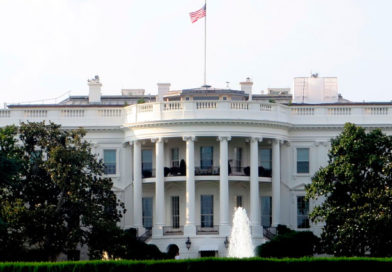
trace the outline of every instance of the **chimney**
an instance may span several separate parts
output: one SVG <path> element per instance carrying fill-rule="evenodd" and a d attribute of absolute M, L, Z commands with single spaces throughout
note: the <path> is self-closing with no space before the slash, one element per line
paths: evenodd
<path fill-rule="evenodd" d="M 99 80 L 99 76 L 97 74 L 93 79 L 89 80 L 88 79 L 89 93 L 89 103 L 101 103 L 101 89 L 102 85 Z"/>
<path fill-rule="evenodd" d="M 249 99 L 247 100 L 251 101 L 252 99 L 252 89 L 253 83 L 249 77 L 248 78 L 247 76 L 246 81 L 242 82 L 240 82 L 241 88 L 241 90 L 245 92 L 245 93 L 249 95 Z"/>
<path fill-rule="evenodd" d="M 166 95 L 169 92 L 171 84 L 169 83 L 159 83 L 157 84 L 158 86 L 158 97 L 157 102 L 163 102 L 163 98 L 165 94 Z"/>

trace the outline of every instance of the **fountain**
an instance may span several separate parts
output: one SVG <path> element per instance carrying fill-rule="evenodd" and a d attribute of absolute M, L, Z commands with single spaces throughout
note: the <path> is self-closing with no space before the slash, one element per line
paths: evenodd
<path fill-rule="evenodd" d="M 239 206 L 235 211 L 233 219 L 233 223 L 228 251 L 228 257 L 243 258 L 250 257 L 254 257 L 254 249 L 251 237 L 250 225 L 248 217 L 245 209 Z"/>

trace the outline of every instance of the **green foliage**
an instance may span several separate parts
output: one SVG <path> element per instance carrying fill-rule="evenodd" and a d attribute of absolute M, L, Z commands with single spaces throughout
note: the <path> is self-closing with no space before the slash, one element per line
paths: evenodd
<path fill-rule="evenodd" d="M 94 239 L 91 240 L 95 242 L 90 244 L 90 259 L 101 259 L 103 251 L 106 251 L 110 259 L 131 259 L 136 260 L 159 259 L 165 259 L 169 257 L 166 254 L 161 252 L 155 245 L 147 244 L 138 240 L 136 236 L 136 231 L 133 229 L 123 230 L 116 227 L 113 229 L 107 229 L 103 228 L 92 232 Z"/>
<path fill-rule="evenodd" d="M 11 257 L 0 253 L 0 260 L 55 260 L 60 253 L 74 252 L 80 245 L 92 243 L 94 229 L 104 228 L 113 229 L 121 217 L 124 205 L 117 200 L 115 195 L 111 189 L 113 185 L 110 179 L 102 177 L 104 167 L 103 162 L 99 160 L 92 154 L 90 144 L 82 138 L 87 134 L 83 129 L 69 130 L 62 130 L 60 126 L 52 123 L 46 125 L 42 123 L 22 123 L 18 131 L 15 127 L 7 127 L 0 130 L 0 138 L 1 160 L 8 163 L 0 167 L 6 166 L 5 174 L 0 170 L 0 180 L 0 242 L 4 242 L 5 247 L 0 247 L 6 252 L 10 250 L 20 250 L 21 254 L 15 254 Z"/>
<path fill-rule="evenodd" d="M 310 215 L 311 219 L 315 222 L 326 222 L 321 236 L 323 249 L 328 253 L 340 256 L 392 256 L 392 138 L 385 135 L 378 129 L 367 132 L 363 128 L 347 123 L 339 136 L 332 140 L 329 155 L 329 164 L 317 172 L 313 178 L 311 184 L 306 187 L 307 198 L 318 200 L 319 204 L 314 208 Z"/>
<path fill-rule="evenodd" d="M 361 271 L 369 271 L 373 270 L 388 271 L 392 270 L 392 259 L 362 258 L 316 258 L 282 259 L 274 259 L 258 258 L 242 259 L 220 258 L 204 258 L 202 259 L 178 260 L 150 261 L 99 261 L 77 262 L 39 263 L 6 263 L 0 264 L 0 272 L 80 272 L 94 271 L 99 272 L 115 271 L 119 272 L 126 271 L 141 271 L 145 272 L 152 271 L 169 271 L 174 272 L 179 271 L 187 271 L 191 272 L 202 271 L 247 271 L 263 269 L 263 271 L 289 271 L 293 272 L 298 271 L 336 271 L 340 270 Z"/>
<path fill-rule="evenodd" d="M 256 247 L 256 255 L 262 257 L 275 257 L 279 258 L 288 257 L 296 257 L 313 256 L 317 252 L 316 250 L 319 242 L 319 238 L 314 235 L 311 231 L 306 231 L 298 232 L 290 229 L 285 226 L 279 225 L 278 228 L 278 235 L 268 242 Z"/>
<path fill-rule="evenodd" d="M 145 103 L 145 100 L 142 98 L 137 100 L 137 104 L 141 104 Z"/>

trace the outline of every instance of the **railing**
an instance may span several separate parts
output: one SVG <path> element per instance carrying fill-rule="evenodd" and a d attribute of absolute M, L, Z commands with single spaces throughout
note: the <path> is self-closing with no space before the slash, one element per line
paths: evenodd
<path fill-rule="evenodd" d="M 25 117 L 36 118 L 40 118 L 45 117 L 43 118 L 47 117 L 47 110 L 42 110 L 35 109 L 31 110 L 26 110 L 24 111 L 24 115 Z"/>
<path fill-rule="evenodd" d="M 170 167 L 164 167 L 164 175 L 165 177 L 170 176 L 185 176 L 186 174 L 186 169 L 182 169 L 179 167 L 174 167 L 168 168 Z"/>
<path fill-rule="evenodd" d="M 351 108 L 347 107 L 331 107 L 333 108 L 328 108 L 328 115 L 350 115 L 351 113 Z"/>
<path fill-rule="evenodd" d="M 220 168 L 218 167 L 211 167 L 207 168 L 195 167 L 195 175 L 199 176 L 204 175 L 202 176 L 215 175 L 219 175 L 220 173 Z"/>
<path fill-rule="evenodd" d="M 293 107 L 295 108 L 291 108 L 291 114 L 294 115 L 314 115 L 314 108 L 306 107 Z"/>
<path fill-rule="evenodd" d="M 153 104 L 149 103 L 145 104 L 138 104 L 137 107 L 138 111 L 141 112 L 152 112 L 153 110 Z"/>
<path fill-rule="evenodd" d="M 209 101 L 198 101 L 200 102 L 196 102 L 196 109 L 216 109 L 217 107 L 217 102 Z"/>
<path fill-rule="evenodd" d="M 143 170 L 142 171 L 142 178 L 152 178 L 156 176 L 156 174 L 155 169 L 145 169 Z"/>
<path fill-rule="evenodd" d="M 163 235 L 183 235 L 184 233 L 184 227 L 182 226 L 180 226 L 177 228 L 170 226 L 164 226 L 163 229 Z"/>
<path fill-rule="evenodd" d="M 263 233 L 264 237 L 268 238 L 267 239 L 271 240 L 278 234 L 277 232 L 277 228 L 275 227 L 264 227 L 263 229 Z"/>
<path fill-rule="evenodd" d="M 231 102 L 231 109 L 240 110 L 248 110 L 249 108 L 249 103 L 245 102 Z"/>
<path fill-rule="evenodd" d="M 219 234 L 219 226 L 215 225 L 211 227 L 204 227 L 199 225 L 197 226 L 196 227 L 196 231 L 198 235 L 212 235 Z"/>
<path fill-rule="evenodd" d="M 0 110 L 0 118 L 10 118 L 11 114 L 11 111 L 9 110 Z"/>
<path fill-rule="evenodd" d="M 84 117 L 84 115 L 85 111 L 81 109 L 63 109 L 65 110 L 61 110 L 61 115 L 62 117 L 75 118 L 79 118 Z"/>
<path fill-rule="evenodd" d="M 188 120 L 196 119 L 201 120 L 210 120 L 222 119 L 262 121 L 285 124 L 289 126 L 304 125 L 342 125 L 348 121 L 359 125 L 364 124 L 389 124 L 392 116 L 392 104 L 350 104 L 302 105 L 294 104 L 289 106 L 277 103 L 269 103 L 254 101 L 209 101 L 205 101 L 183 101 L 157 102 L 114 107 L 110 106 L 97 105 L 97 107 L 69 107 L 69 105 L 51 107 L 43 105 L 39 107 L 29 107 L 29 105 L 17 106 L 7 109 L 0 110 L 0 126 L 15 124 L 28 121 L 51 121 L 66 126 L 79 126 L 83 127 L 94 126 L 121 126 L 138 123 L 159 121 Z M 76 124 L 74 118 L 78 119 Z"/>
<path fill-rule="evenodd" d="M 98 115 L 101 117 L 120 117 L 122 113 L 122 109 L 99 109 L 98 111 Z"/>
<path fill-rule="evenodd" d="M 364 109 L 365 114 L 370 115 L 387 115 L 388 113 L 388 108 L 386 107 L 368 107 Z"/>
<path fill-rule="evenodd" d="M 231 167 L 231 172 L 229 168 L 229 175 L 232 176 L 250 176 L 250 167 L 248 166 L 246 167 Z M 259 166 L 258 169 L 258 177 L 272 177 L 272 170 L 270 169 L 266 169 L 261 166 Z"/>
<path fill-rule="evenodd" d="M 168 102 L 164 104 L 164 106 L 163 110 L 166 111 L 171 111 L 182 110 L 182 103 L 180 102 Z"/>
<path fill-rule="evenodd" d="M 152 237 L 152 231 L 151 229 L 147 229 L 145 233 L 144 233 L 136 239 L 138 239 L 140 241 L 145 242 L 150 238 Z"/>

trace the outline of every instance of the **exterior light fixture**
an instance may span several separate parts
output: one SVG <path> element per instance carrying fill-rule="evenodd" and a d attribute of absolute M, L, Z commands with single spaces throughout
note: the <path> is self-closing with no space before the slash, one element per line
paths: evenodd
<path fill-rule="evenodd" d="M 224 243 L 226 249 L 228 249 L 230 243 L 227 236 L 226 237 Z"/>
<path fill-rule="evenodd" d="M 191 242 L 189 237 L 188 236 L 186 243 L 185 241 L 186 247 L 188 250 L 189 250 L 191 246 Z"/>

